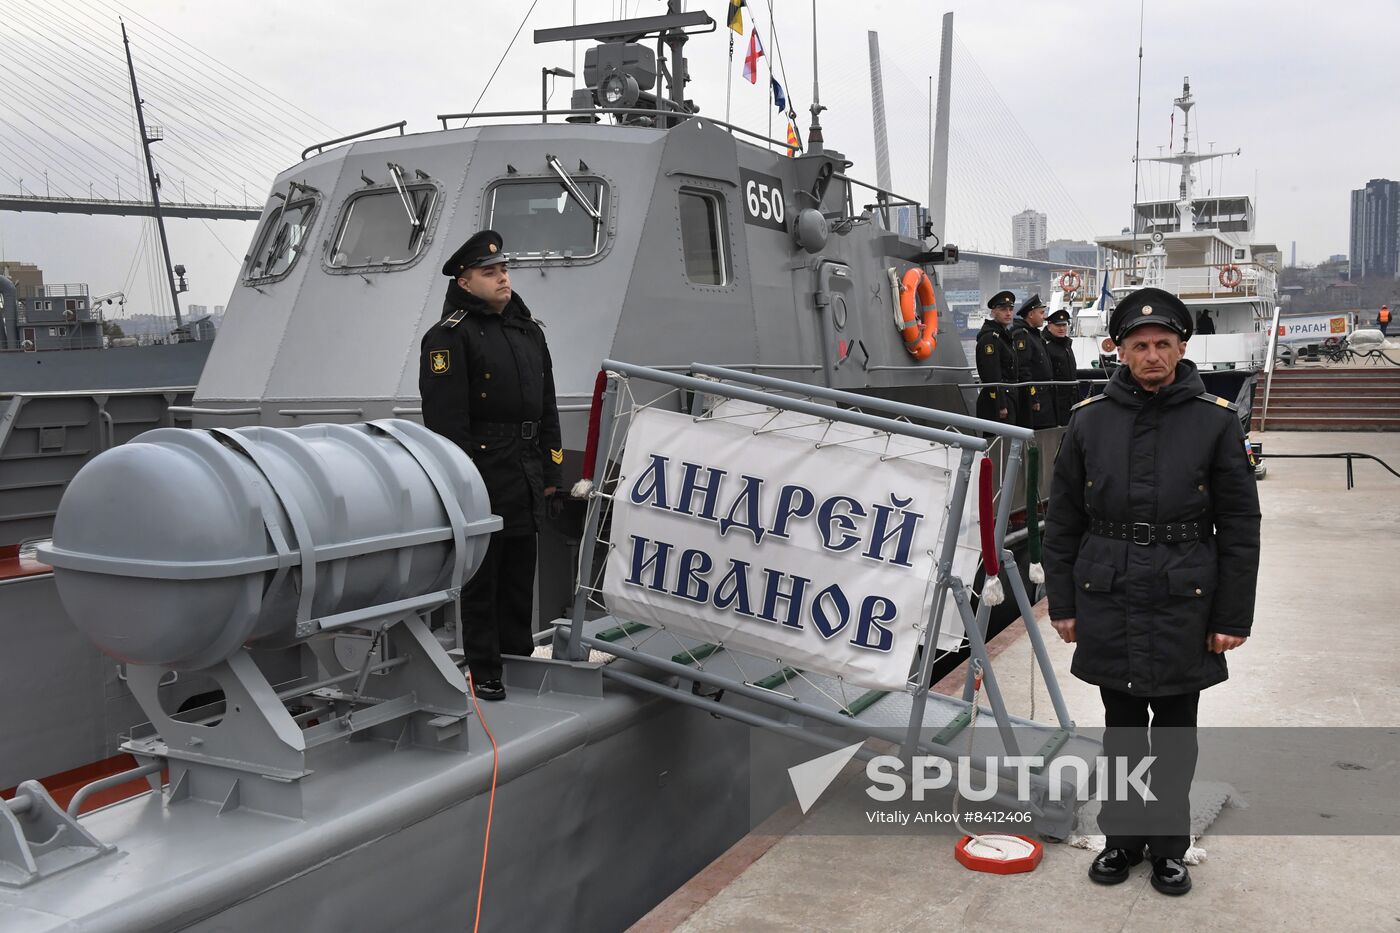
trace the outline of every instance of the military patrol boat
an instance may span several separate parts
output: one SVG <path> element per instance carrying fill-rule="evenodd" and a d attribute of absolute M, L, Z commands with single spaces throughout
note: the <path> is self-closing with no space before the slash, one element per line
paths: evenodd
<path fill-rule="evenodd" d="M 773 724 L 753 704 L 849 729 L 909 719 L 912 739 L 927 705 L 947 739 L 966 725 L 971 686 L 960 711 L 926 692 L 936 669 L 932 649 L 917 664 L 922 692 L 874 691 L 834 711 L 779 693 L 803 673 L 778 664 L 760 683 L 729 680 L 731 700 L 698 670 L 669 704 L 648 696 L 681 675 L 617 642 L 618 668 L 606 678 L 577 654 L 637 631 L 592 619 L 580 598 L 599 515 L 576 501 L 542 537 L 537 603 L 544 621 L 572 616 L 566 660 L 513 660 L 505 674 L 511 697 L 480 716 L 453 661 L 456 593 L 498 522 L 465 455 L 416 423 L 419 338 L 441 315 L 442 261 L 473 232 L 489 226 L 503 234 L 518 288 L 549 329 L 570 480 L 587 471 L 606 481 L 608 444 L 585 462 L 605 359 L 631 360 L 638 404 L 662 400 L 676 386 L 698 401 L 711 383 L 681 373 L 702 362 L 706 379 L 748 383 L 714 392 L 743 400 L 803 383 L 831 413 L 861 403 L 886 414 L 868 423 L 961 449 L 960 496 L 966 494 L 973 454 L 995 444 L 1006 465 L 995 513 L 1001 550 L 1028 430 L 1004 427 L 989 443 L 969 411 L 971 371 L 944 307 L 937 269 L 957 248 L 890 232 L 889 210 L 916 202 L 852 178 L 846 158 L 824 144 L 816 91 L 804 150 L 704 116 L 685 96 L 685 41 L 716 23 L 673 2 L 668 15 L 538 31 L 536 42 L 595 40 L 585 59 L 584 83 L 567 110 L 442 114 L 440 131 L 380 138 L 381 129 L 315 145 L 277 179 L 193 401 L 168 408 L 192 427 L 158 430 L 100 455 L 68 488 L 48 542 L 0 590 L 0 600 L 39 623 L 28 647 L 79 659 L 98 689 L 43 710 L 50 733 L 85 732 L 81 748 L 102 747 L 114 722 L 138 767 L 82 787 L 66 810 L 33 781 L 0 809 L 0 915 L 15 929 L 333 928 L 442 930 L 478 914 L 492 928 L 615 929 L 630 922 L 723 850 L 776 802 L 749 789 L 783 779 L 782 765 L 751 759 L 744 724 Z M 1002 739 L 1025 727 L 1054 755 L 1073 737 L 1062 703 L 1051 728 L 1008 719 L 987 673 Z M 149 781 L 147 792 L 78 818 L 91 796 L 131 781 Z M 0 432 L 43 450 L 51 425 L 11 419 Z M 1011 618 L 1029 606 L 1014 559 L 1006 550 Z M 985 603 L 974 622 L 956 586 L 974 649 L 993 624 Z M 1041 829 L 1064 836 L 1073 811 L 1046 807 Z M 489 880 L 478 843 L 492 824 Z"/>

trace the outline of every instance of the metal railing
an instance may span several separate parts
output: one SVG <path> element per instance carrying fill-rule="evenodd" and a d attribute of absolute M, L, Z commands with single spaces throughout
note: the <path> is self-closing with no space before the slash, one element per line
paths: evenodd
<path fill-rule="evenodd" d="M 342 143 L 359 139 L 381 132 L 392 129 L 398 129 L 400 136 L 404 135 L 404 130 L 407 120 L 402 120 L 395 123 L 380 126 L 319 143 L 309 146 L 302 151 L 301 157 L 304 162 L 312 153 L 319 153 L 328 147 Z"/>
<path fill-rule="evenodd" d="M 1265 372 L 1265 386 L 1260 415 L 1260 432 L 1265 431 L 1272 383 L 1272 378 L 1275 368 L 1275 359 L 1277 347 L 1281 307 L 1275 306 L 1272 316 L 1266 355 L 1264 364 Z"/>
<path fill-rule="evenodd" d="M 492 119 L 559 116 L 570 117 L 581 117 L 603 115 L 629 115 L 703 120 L 729 131 L 750 137 L 770 145 L 788 148 L 786 141 L 770 139 L 760 134 L 712 117 L 679 111 L 636 108 L 589 108 L 585 109 L 495 111 L 440 114 L 436 116 L 445 131 L 449 120 Z"/>
<path fill-rule="evenodd" d="M 1221 275 L 1227 265 L 1168 266 L 1158 272 L 1155 264 L 1139 256 L 1136 263 L 1126 263 L 1110 268 L 1110 272 L 1127 274 L 1141 280 L 1142 285 L 1162 288 L 1185 299 L 1198 298 L 1222 299 L 1248 297 L 1260 297 L 1272 300 L 1277 294 L 1277 273 L 1272 267 L 1257 263 L 1243 263 L 1231 264 L 1240 274 L 1239 284 L 1231 289 L 1222 284 Z"/>

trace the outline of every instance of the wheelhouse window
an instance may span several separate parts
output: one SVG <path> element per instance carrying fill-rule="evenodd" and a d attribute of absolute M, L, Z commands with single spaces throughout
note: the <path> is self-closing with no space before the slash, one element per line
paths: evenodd
<path fill-rule="evenodd" d="M 590 258 L 601 252 L 606 224 L 606 185 L 599 179 L 571 178 L 576 191 L 592 209 L 592 214 L 574 193 L 557 180 L 502 182 L 492 188 L 488 200 L 487 226 L 500 233 L 513 259 L 540 259 L 565 256 L 576 259 Z"/>
<path fill-rule="evenodd" d="M 686 277 L 695 284 L 721 286 L 729 284 L 729 264 L 726 248 L 724 200 L 718 193 L 682 188 L 679 194 L 680 229 Z"/>
<path fill-rule="evenodd" d="M 406 264 L 416 258 L 427 239 L 426 233 L 437 199 L 437 188 L 430 184 L 411 184 L 364 191 L 352 195 L 343 212 L 343 217 L 332 248 L 329 263 L 333 269 Z"/>
<path fill-rule="evenodd" d="M 273 208 L 250 256 L 244 277 L 246 282 L 257 282 L 277 278 L 287 273 L 301 255 L 319 204 L 319 197 L 308 189 L 296 187 L 300 195 Z"/>

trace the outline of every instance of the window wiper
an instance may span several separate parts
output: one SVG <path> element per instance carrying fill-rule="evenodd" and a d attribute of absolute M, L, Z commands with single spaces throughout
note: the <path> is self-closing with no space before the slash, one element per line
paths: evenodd
<path fill-rule="evenodd" d="M 410 223 L 414 230 L 415 235 L 421 225 L 421 221 L 411 206 L 406 187 L 403 168 L 395 163 L 389 161 L 388 166 L 391 173 L 391 179 L 400 197 Z"/>
<path fill-rule="evenodd" d="M 587 199 L 569 174 L 562 166 L 556 156 L 547 154 L 547 163 L 550 168 L 558 177 L 565 190 L 592 219 L 596 228 L 601 221 L 600 211 Z"/>

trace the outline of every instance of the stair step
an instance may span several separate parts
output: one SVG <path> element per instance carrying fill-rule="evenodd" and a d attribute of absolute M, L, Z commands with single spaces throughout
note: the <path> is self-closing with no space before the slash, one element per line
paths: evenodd
<path fill-rule="evenodd" d="M 1332 385 L 1326 388 L 1287 388 L 1275 386 L 1267 398 L 1329 398 L 1329 396 L 1345 396 L 1345 398 L 1371 398 L 1386 399 L 1393 402 L 1400 398 L 1400 389 L 1374 388 L 1359 387 L 1352 392 L 1339 385 Z M 1254 398 L 1259 399 L 1264 398 L 1264 393 L 1262 389 L 1254 393 Z"/>
<path fill-rule="evenodd" d="M 1351 414 L 1339 415 L 1310 413 L 1304 414 L 1293 413 L 1280 415 L 1270 412 L 1267 421 L 1267 430 L 1368 431 L 1400 432 L 1400 417 L 1380 417 Z M 1251 425 L 1253 430 L 1260 430 L 1260 421 L 1256 416 Z"/>

